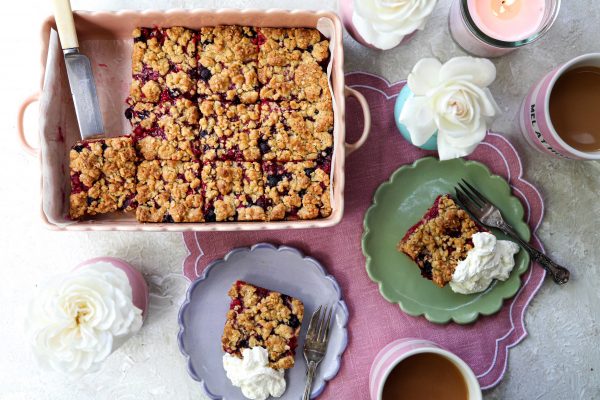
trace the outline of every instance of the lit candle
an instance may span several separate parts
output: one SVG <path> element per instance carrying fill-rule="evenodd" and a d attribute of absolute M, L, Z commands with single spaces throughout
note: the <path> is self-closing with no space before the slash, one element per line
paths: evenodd
<path fill-rule="evenodd" d="M 561 0 L 454 0 L 451 6 L 449 20 L 450 32 L 456 43 L 469 53 L 482 57 L 496 57 L 507 53 L 536 40 L 540 37 L 551 27 L 557 16 L 560 6 Z"/>
<path fill-rule="evenodd" d="M 477 27 L 484 33 L 492 38 L 508 42 L 523 40 L 536 34 L 543 20 L 546 7 L 546 0 L 469 0 L 468 5 L 470 13 Z"/>

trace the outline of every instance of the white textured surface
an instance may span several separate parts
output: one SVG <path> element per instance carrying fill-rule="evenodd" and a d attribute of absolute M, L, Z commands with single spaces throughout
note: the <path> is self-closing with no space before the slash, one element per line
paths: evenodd
<path fill-rule="evenodd" d="M 3 2 L 3 14 L 0 69 L 0 126 L 4 138 L 0 151 L 0 210 L 3 278 L 0 282 L 0 340 L 2 352 L 0 359 L 0 400 L 31 399 L 111 399 L 202 399 L 197 386 L 187 375 L 176 342 L 178 308 L 187 283 L 180 273 L 185 251 L 180 234 L 106 233 L 58 233 L 45 230 L 39 222 L 38 163 L 20 151 L 16 138 L 16 114 L 19 101 L 37 90 L 39 83 L 39 24 L 50 11 L 49 0 Z M 546 201 L 546 215 L 539 234 L 551 257 L 571 268 L 574 276 L 568 285 L 560 288 L 547 281 L 528 309 L 526 321 L 530 336 L 510 352 L 508 371 L 502 384 L 485 394 L 485 399 L 600 399 L 600 294 L 600 237 L 597 226 L 600 209 L 600 164 L 563 161 L 538 154 L 527 145 L 518 132 L 516 114 L 518 106 L 528 88 L 543 74 L 557 64 L 582 53 L 600 50 L 600 8 L 594 0 L 565 1 L 558 21 L 549 34 L 538 43 L 494 61 L 498 69 L 498 80 L 491 88 L 504 114 L 492 127 L 508 134 L 524 159 L 525 177 L 539 187 Z M 141 332 L 111 357 L 100 373 L 73 382 L 37 371 L 23 337 L 22 324 L 26 303 L 37 281 L 55 272 L 68 270 L 84 259 L 104 255 L 121 257 L 141 269 L 152 285 L 150 317 Z M 365 49 L 346 36 L 346 71 L 361 70 L 383 75 L 391 81 L 403 79 L 419 58 L 433 55 L 443 61 L 462 53 L 450 39 L 447 29 L 447 11 L 451 0 L 440 0 L 424 32 L 420 32 L 405 46 L 384 52 Z M 163 0 L 111 1 L 73 0 L 73 8 L 94 10 L 129 8 L 212 7 L 224 6 L 239 7 L 300 6 L 292 0 L 254 0 L 220 1 Z M 336 7 L 332 0 L 303 0 L 302 7 Z M 35 112 L 32 108 L 26 126 L 35 133 Z"/>

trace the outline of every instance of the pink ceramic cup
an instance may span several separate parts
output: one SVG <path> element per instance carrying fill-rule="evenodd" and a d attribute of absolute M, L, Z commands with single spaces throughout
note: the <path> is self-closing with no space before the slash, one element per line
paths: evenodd
<path fill-rule="evenodd" d="M 377 355 L 371 367 L 369 380 L 370 400 L 381 400 L 385 383 L 390 373 L 400 362 L 413 355 L 421 353 L 434 353 L 442 356 L 453 362 L 462 374 L 467 385 L 469 400 L 481 400 L 482 398 L 480 387 L 477 379 L 470 367 L 461 359 L 457 356 L 432 342 L 426 340 L 411 338 L 404 338 L 392 342 L 385 346 Z"/>
<path fill-rule="evenodd" d="M 579 160 L 600 160 L 600 151 L 594 152 L 584 152 L 576 149 L 567 144 L 557 133 L 551 121 L 549 110 L 549 102 L 555 83 L 564 73 L 577 67 L 588 66 L 600 67 L 600 53 L 590 53 L 575 58 L 554 69 L 542 78 L 529 92 L 524 99 L 520 110 L 519 119 L 522 132 L 525 138 L 533 147 L 542 152 L 558 157 Z"/>
<path fill-rule="evenodd" d="M 132 301 L 135 306 L 142 310 L 142 315 L 144 319 L 146 318 L 149 301 L 149 292 L 147 284 L 142 275 L 139 271 L 126 262 L 120 259 L 112 257 L 97 257 L 85 261 L 79 264 L 76 268 L 80 268 L 101 262 L 109 263 L 125 272 L 126 274 L 132 289 Z"/>

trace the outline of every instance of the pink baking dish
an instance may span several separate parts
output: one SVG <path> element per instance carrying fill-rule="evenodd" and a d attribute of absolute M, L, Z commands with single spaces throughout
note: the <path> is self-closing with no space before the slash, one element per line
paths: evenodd
<path fill-rule="evenodd" d="M 344 85 L 342 26 L 336 14 L 327 11 L 279 10 L 237 10 L 231 9 L 209 10 L 202 9 L 186 10 L 177 9 L 164 11 L 149 10 L 145 11 L 92 12 L 74 11 L 76 27 L 82 52 L 90 56 L 100 94 L 104 82 L 113 89 L 101 103 L 107 136 L 116 136 L 129 131 L 123 123 L 124 102 L 130 80 L 131 46 L 130 35 L 135 26 L 184 26 L 194 29 L 204 26 L 225 25 L 247 25 L 267 27 L 316 27 L 319 20 L 324 21 L 332 28 L 331 84 L 334 100 L 335 123 L 332 214 L 324 219 L 301 221 L 160 224 L 140 224 L 130 215 L 114 215 L 104 216 L 88 221 L 73 222 L 66 218 L 68 203 L 69 184 L 68 171 L 68 149 L 79 138 L 79 134 L 63 64 L 46 65 L 49 60 L 49 51 L 59 52 L 58 48 L 48 49 L 51 42 L 51 30 L 55 28 L 54 17 L 49 17 L 44 23 L 42 29 L 42 78 L 41 92 L 26 99 L 21 106 L 18 117 L 18 134 L 24 150 L 33 156 L 38 157 L 42 168 L 42 219 L 49 228 L 57 230 L 118 230 L 141 231 L 214 231 L 312 228 L 329 227 L 339 223 L 343 216 L 344 200 L 344 169 L 345 157 L 360 147 L 368 137 L 370 126 L 370 112 L 365 98 L 358 92 Z M 359 140 L 351 144 L 345 142 L 345 96 L 355 97 L 361 106 L 364 116 L 364 128 Z M 36 147 L 26 141 L 23 129 L 23 118 L 26 108 L 35 101 L 39 101 L 40 117 L 40 143 Z M 50 185 L 47 177 L 54 177 L 60 184 Z M 94 60 L 94 49 L 105 58 Z M 62 114 L 56 123 L 48 123 L 52 118 L 57 119 L 56 113 Z M 112 71 L 106 69 L 115 66 Z M 55 77 L 49 80 L 49 74 Z"/>

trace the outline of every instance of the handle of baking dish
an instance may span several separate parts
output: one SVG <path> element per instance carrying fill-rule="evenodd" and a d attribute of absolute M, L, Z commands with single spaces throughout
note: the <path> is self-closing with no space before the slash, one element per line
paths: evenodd
<path fill-rule="evenodd" d="M 19 138 L 20 143 L 24 151 L 33 156 L 37 157 L 39 153 L 39 149 L 31 145 L 27 140 L 25 136 L 24 127 L 24 118 L 25 112 L 29 105 L 39 100 L 40 95 L 41 94 L 37 93 L 30 96 L 23 101 L 19 108 L 18 112 L 17 131 Z"/>
<path fill-rule="evenodd" d="M 345 96 L 348 97 L 348 96 L 353 97 L 358 101 L 362 109 L 364 121 L 364 126 L 363 131 L 360 137 L 356 142 L 352 143 L 345 143 L 346 153 L 346 157 L 352 153 L 360 148 L 364 144 L 368 137 L 370 132 L 371 126 L 371 118 L 370 109 L 367 101 L 365 97 L 358 91 L 347 86 L 345 86 Z"/>

